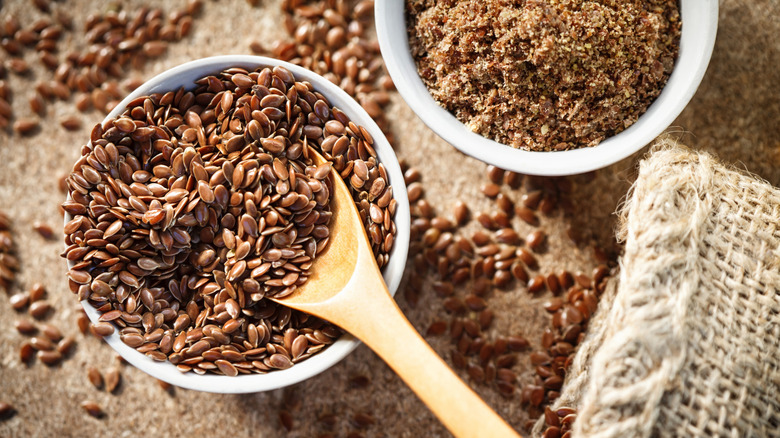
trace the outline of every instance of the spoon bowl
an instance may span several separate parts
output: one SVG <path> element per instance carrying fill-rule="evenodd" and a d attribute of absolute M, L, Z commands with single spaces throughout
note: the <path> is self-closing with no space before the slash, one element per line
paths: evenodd
<path fill-rule="evenodd" d="M 283 305 L 315 315 L 341 327 L 361 340 L 383 359 L 409 386 L 456 437 L 509 437 L 518 435 L 459 378 L 423 339 L 405 317 L 390 295 L 371 251 L 371 246 L 348 188 L 335 170 L 331 170 L 333 189 L 330 207 L 333 214 L 329 225 L 330 237 L 328 247 L 313 260 L 310 278 L 292 294 L 274 301 Z M 309 157 L 314 156 L 314 162 L 320 164 L 326 161 L 313 150 L 309 150 Z"/>

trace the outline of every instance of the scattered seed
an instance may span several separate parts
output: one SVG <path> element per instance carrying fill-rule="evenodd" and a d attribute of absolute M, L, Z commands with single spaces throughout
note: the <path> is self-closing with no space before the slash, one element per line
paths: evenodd
<path fill-rule="evenodd" d="M 91 416 L 97 418 L 101 418 L 105 416 L 104 412 L 101 408 L 96 402 L 92 401 L 85 401 L 81 403 L 81 407 Z"/>
<path fill-rule="evenodd" d="M 62 335 L 60 331 L 57 327 L 50 324 L 44 324 L 40 327 L 42 332 L 51 342 L 58 342 L 62 339 Z"/>
<path fill-rule="evenodd" d="M 22 135 L 26 135 L 30 134 L 39 127 L 38 121 L 31 119 L 26 119 L 22 118 L 17 120 L 13 125 L 13 130 Z"/>
<path fill-rule="evenodd" d="M 481 189 L 482 193 L 486 196 L 490 198 L 494 198 L 499 194 L 500 190 L 500 186 L 494 183 L 488 183 L 484 185 L 483 185 Z"/>
<path fill-rule="evenodd" d="M 497 184 L 501 184 L 505 175 L 505 171 L 504 170 L 492 165 L 488 165 L 486 172 L 489 179 L 492 183 Z"/>
<path fill-rule="evenodd" d="M 523 205 L 524 206 L 515 206 L 515 214 L 522 220 L 528 224 L 533 226 L 537 226 L 539 224 L 539 220 L 531 209 Z"/>
<path fill-rule="evenodd" d="M 23 310 L 28 304 L 30 300 L 29 299 L 29 294 L 23 292 L 12 295 L 9 299 L 9 302 L 14 310 L 19 311 Z"/>
<path fill-rule="evenodd" d="M 78 117 L 72 116 L 61 118 L 60 122 L 61 126 L 67 130 L 72 131 L 77 130 L 81 128 L 81 121 Z"/>
<path fill-rule="evenodd" d="M 75 344 L 75 339 L 70 336 L 66 336 L 58 342 L 56 349 L 61 355 L 66 356 L 69 354 Z"/>
<path fill-rule="evenodd" d="M 103 377 L 99 370 L 93 366 L 87 367 L 87 376 L 89 381 L 95 388 L 100 389 L 103 387 Z"/>
<path fill-rule="evenodd" d="M 546 237 L 545 233 L 541 230 L 535 230 L 526 237 L 526 243 L 531 250 L 538 253 L 545 241 Z"/>
<path fill-rule="evenodd" d="M 518 258 L 530 269 L 534 270 L 538 269 L 538 262 L 535 256 L 529 251 L 524 248 L 520 248 L 517 252 Z"/>
<path fill-rule="evenodd" d="M 105 387 L 107 392 L 112 393 L 117 389 L 121 381 L 121 375 L 119 369 L 115 367 L 112 367 L 106 372 L 104 382 L 105 380 Z"/>
<path fill-rule="evenodd" d="M 54 233 L 52 229 L 49 225 L 39 222 L 33 223 L 33 229 L 43 238 L 48 240 L 54 238 Z"/>
<path fill-rule="evenodd" d="M 35 349 L 30 342 L 24 342 L 20 348 L 19 356 L 22 363 L 26 363 L 31 360 L 35 353 Z"/>
<path fill-rule="evenodd" d="M 470 213 L 468 206 L 464 202 L 459 200 L 455 203 L 453 211 L 456 224 L 461 226 L 464 225 L 468 222 Z"/>
<path fill-rule="evenodd" d="M 30 305 L 29 312 L 32 317 L 36 319 L 44 319 L 51 309 L 51 305 L 45 301 L 36 301 Z"/>
<path fill-rule="evenodd" d="M 6 420 L 14 416 L 16 413 L 14 406 L 9 403 L 5 402 L 0 402 L 0 420 Z"/>
<path fill-rule="evenodd" d="M 37 356 L 40 361 L 49 366 L 53 366 L 58 364 L 62 358 L 62 354 L 55 350 L 51 351 L 38 351 Z"/>
<path fill-rule="evenodd" d="M 535 293 L 539 292 L 544 289 L 545 285 L 545 277 L 542 275 L 538 275 L 529 281 L 528 286 L 528 291 L 531 293 Z"/>
<path fill-rule="evenodd" d="M 45 105 L 43 99 L 39 93 L 35 93 L 29 100 L 30 109 L 35 113 L 41 116 L 45 116 Z"/>
<path fill-rule="evenodd" d="M 291 414 L 286 410 L 280 410 L 279 415 L 279 419 L 280 423 L 284 428 L 288 432 L 293 429 L 293 418 Z"/>
<path fill-rule="evenodd" d="M 82 334 L 86 335 L 90 329 L 90 321 L 88 317 L 85 313 L 84 314 L 83 312 L 78 315 L 77 320 L 77 324 L 79 328 L 79 330 Z"/>

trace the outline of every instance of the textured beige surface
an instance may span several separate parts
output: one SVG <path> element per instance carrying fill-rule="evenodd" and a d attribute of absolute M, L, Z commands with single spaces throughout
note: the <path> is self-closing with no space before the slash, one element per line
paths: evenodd
<path fill-rule="evenodd" d="M 79 132 L 67 133 L 56 122 L 63 116 L 76 112 L 72 101 L 49 103 L 41 134 L 23 138 L 0 131 L 0 208 L 12 218 L 22 267 L 16 287 L 27 289 L 35 281 L 43 281 L 59 310 L 49 318 L 65 332 L 78 336 L 77 352 L 62 366 L 49 368 L 36 361 L 29 369 L 18 361 L 17 350 L 23 339 L 12 327 L 17 314 L 10 309 L 7 296 L 0 292 L 0 399 L 16 405 L 19 414 L 0 423 L 0 436 L 182 435 L 285 436 L 278 419 L 278 409 L 287 408 L 295 420 L 289 436 L 310 437 L 327 430 L 316 418 L 324 414 L 336 414 L 335 436 L 344 436 L 358 429 L 349 423 L 355 412 L 371 413 L 378 422 L 361 432 L 366 436 L 448 436 L 436 420 L 375 355 L 363 346 L 324 374 L 287 389 L 254 395 L 230 396 L 175 390 L 172 395 L 161 390 L 150 376 L 124 365 L 122 386 L 117 396 L 93 389 L 86 379 L 85 364 L 93 363 L 104 371 L 115 363 L 113 351 L 95 339 L 81 337 L 75 325 L 76 303 L 65 284 L 60 241 L 46 242 L 31 230 L 32 221 L 43 221 L 57 228 L 61 223 L 57 208 L 63 197 L 57 187 L 57 178 L 69 169 L 92 125 L 104 117 L 96 111 L 83 114 L 84 126 Z M 675 125 L 688 144 L 715 152 L 728 162 L 739 164 L 780 185 L 780 102 L 775 88 L 780 82 L 780 42 L 780 4 L 771 0 L 729 0 L 721 2 L 721 26 L 711 66 L 697 95 Z M 572 214 L 542 218 L 542 227 L 550 234 L 548 251 L 539 259 L 545 273 L 562 268 L 588 271 L 594 266 L 589 245 L 575 246 L 563 231 L 570 225 L 602 246 L 609 246 L 614 234 L 615 210 L 633 178 L 636 157 L 599 172 L 592 181 L 582 177 L 573 178 Z M 449 215 L 455 198 L 465 200 L 475 213 L 496 207 L 479 193 L 486 165 L 458 153 L 428 130 L 395 93 L 389 112 L 399 155 L 422 172 L 427 198 L 437 210 Z M 191 36 L 171 46 L 167 55 L 128 76 L 146 78 L 186 60 L 217 54 L 248 53 L 250 40 L 271 40 L 282 34 L 277 1 L 266 0 L 253 9 L 244 1 L 204 2 L 204 12 L 194 23 Z M 546 296 L 530 297 L 523 289 L 488 294 L 489 306 L 498 313 L 490 335 L 522 333 L 536 346 L 542 330 L 550 321 L 540 305 Z M 430 273 L 419 302 L 413 309 L 402 297 L 398 300 L 413 324 L 423 331 L 435 317 L 447 318 L 440 301 L 429 288 Z M 527 418 L 516 394 L 511 398 L 501 397 L 492 385 L 469 383 L 518 430 Z M 107 2 L 71 0 L 55 3 L 73 13 L 77 29 L 82 29 L 86 14 L 106 8 Z M 16 116 L 31 116 L 25 89 L 31 82 L 10 74 L 8 79 L 14 90 L 13 106 Z M 25 25 L 40 14 L 24 0 L 3 1 L 0 16 L 12 13 Z M 77 404 L 88 398 L 99 402 L 108 414 L 102 421 L 86 416 Z M 532 370 L 525 353 L 514 368 L 521 383 L 531 381 Z M 60 41 L 60 47 L 83 48 L 82 32 L 73 32 Z M 445 336 L 427 338 L 449 361 L 450 340 Z M 31 51 L 25 57 L 35 69 L 35 80 L 49 77 Z M 350 377 L 368 375 L 371 383 L 365 388 L 350 388 Z M 182 5 L 182 1 L 160 2 L 166 11 Z M 516 230 L 523 236 L 532 229 L 514 220 Z M 525 191 L 508 192 L 516 200 Z M 130 1 L 128 8 L 143 2 Z"/>
<path fill-rule="evenodd" d="M 557 404 L 579 409 L 572 434 L 580 437 L 721 436 L 777 436 L 780 419 L 780 344 L 777 328 L 780 323 L 780 228 L 780 190 L 752 176 L 727 168 L 708 154 L 695 152 L 667 143 L 641 162 L 639 176 L 622 213 L 619 236 L 626 242 L 617 292 L 602 300 L 600 313 L 592 320 L 589 336 L 582 344 L 571 367 L 571 375 Z"/>

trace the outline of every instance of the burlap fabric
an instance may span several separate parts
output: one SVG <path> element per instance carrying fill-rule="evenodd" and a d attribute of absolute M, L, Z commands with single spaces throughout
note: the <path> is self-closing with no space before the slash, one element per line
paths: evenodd
<path fill-rule="evenodd" d="M 641 164 L 638 178 L 622 210 L 619 236 L 626 242 L 618 285 L 606 293 L 588 336 L 580 348 L 557 406 L 572 406 L 579 409 L 572 436 L 607 437 L 688 436 L 780 436 L 780 190 L 752 176 L 724 167 L 712 156 L 668 145 L 656 148 Z M 535 433 L 543 428 L 540 420 Z"/>

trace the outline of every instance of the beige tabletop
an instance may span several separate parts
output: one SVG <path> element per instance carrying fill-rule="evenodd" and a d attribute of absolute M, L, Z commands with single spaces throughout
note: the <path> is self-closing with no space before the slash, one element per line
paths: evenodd
<path fill-rule="evenodd" d="M 40 132 L 22 137 L 8 129 L 0 131 L 0 210 L 10 216 L 21 268 L 11 292 L 29 289 L 34 282 L 43 282 L 55 310 L 47 320 L 78 340 L 74 353 L 59 366 L 49 367 L 36 360 L 29 365 L 21 364 L 17 351 L 25 338 L 14 329 L 14 322 L 20 315 L 11 308 L 8 295 L 0 292 L 0 401 L 14 404 L 17 414 L 0 422 L 0 436 L 210 436 L 316 436 L 328 432 L 336 436 L 432 437 L 449 435 L 431 414 L 377 356 L 363 345 L 334 367 L 309 380 L 281 390 L 249 395 L 219 395 L 179 389 L 164 391 L 154 379 L 128 365 L 121 366 L 122 384 L 114 395 L 94 388 L 86 378 L 88 363 L 104 372 L 118 363 L 114 351 L 98 339 L 80 334 L 76 323 L 79 307 L 66 282 L 61 239 L 45 240 L 31 228 L 34 222 L 44 222 L 59 232 L 62 223 L 58 207 L 64 198 L 57 181 L 77 158 L 92 126 L 104 117 L 100 111 L 77 112 L 73 100 L 46 102 L 44 118 L 33 114 L 28 104 L 35 82 L 48 80 L 53 74 L 42 67 L 33 49 L 24 55 L 33 70 L 27 78 L 8 72 L 14 116 L 40 118 Z M 718 36 L 710 67 L 697 94 L 669 131 L 688 145 L 715 153 L 725 161 L 757 174 L 780 186 L 780 54 L 780 3 L 772 0 L 722 0 Z M 544 273 L 564 269 L 589 272 L 594 268 L 593 247 L 614 251 L 615 213 L 630 184 L 640 154 L 587 177 L 572 177 L 571 207 L 540 220 L 548 236 L 547 250 L 538 257 Z M 427 200 L 440 214 L 451 217 L 454 201 L 463 200 L 474 213 L 495 210 L 495 203 L 479 191 L 487 180 L 484 164 L 459 153 L 426 128 L 395 92 L 387 110 L 398 156 L 421 172 Z M 286 36 L 280 22 L 279 1 L 205 1 L 188 37 L 171 45 L 165 55 L 137 69 L 128 69 L 124 76 L 144 79 L 185 61 L 214 54 L 248 54 L 251 41 L 268 42 Z M 486 337 L 521 334 L 538 347 L 541 331 L 549 325 L 549 315 L 540 307 L 548 294 L 530 295 L 523 286 L 489 293 L 486 299 L 497 316 Z M 431 287 L 435 273 L 424 274 L 418 302 L 413 306 L 404 297 L 409 275 L 398 294 L 399 304 L 413 324 L 423 333 L 434 319 L 450 319 Z M 59 45 L 61 53 L 84 47 L 84 22 L 89 13 L 106 11 L 110 3 L 98 0 L 68 0 L 52 2 L 52 9 L 64 9 L 74 17 L 74 31 L 64 33 Z M 473 382 L 462 369 L 459 374 L 516 429 L 521 430 L 528 417 L 518 394 L 503 397 L 493 384 Z M 43 14 L 24 0 L 0 1 L 0 20 L 11 14 L 27 25 Z M 527 352 L 521 352 L 513 369 L 518 375 L 518 388 L 534 379 Z M 425 336 L 432 346 L 449 362 L 453 342 L 446 336 Z M 107 414 L 101 420 L 88 416 L 79 405 L 85 400 L 95 400 Z M 65 131 L 58 121 L 74 114 L 84 122 L 78 131 Z M 516 219 L 512 224 L 522 237 L 534 229 Z M 292 428 L 288 433 L 279 420 L 282 410 L 292 417 Z M 516 201 L 525 193 L 525 186 L 513 191 L 504 186 L 503 192 Z M 160 2 L 165 11 L 184 6 L 184 1 Z M 473 220 L 459 232 L 468 235 L 480 226 Z M 566 235 L 569 228 L 581 236 L 577 245 Z M 125 1 L 122 7 L 132 10 L 145 2 Z M 6 62 L 9 56 L 0 50 L 0 59 Z M 356 424 L 368 419 L 374 424 Z"/>

